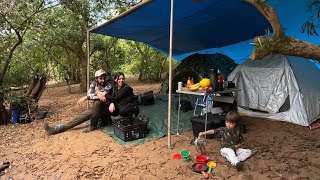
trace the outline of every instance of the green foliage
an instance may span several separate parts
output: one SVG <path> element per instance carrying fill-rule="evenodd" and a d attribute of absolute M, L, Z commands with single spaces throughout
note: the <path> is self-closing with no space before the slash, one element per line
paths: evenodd
<path fill-rule="evenodd" d="M 99 35 L 92 35 L 93 38 L 91 40 L 92 48 L 91 65 L 91 72 L 93 72 L 96 70 L 101 68 L 113 74 L 114 72 L 119 71 L 121 66 L 122 66 L 126 63 L 125 60 L 125 56 L 126 54 L 124 46 L 124 41 L 116 38 Z"/>
<path fill-rule="evenodd" d="M 26 96 L 20 95 L 14 95 L 16 96 L 12 96 L 11 100 L 12 102 L 12 106 L 15 107 L 20 107 L 18 108 L 26 107 L 28 103 L 28 100 Z"/>
<path fill-rule="evenodd" d="M 127 41 L 126 41 L 128 45 L 127 50 L 127 56 L 126 65 L 125 69 L 131 73 L 132 74 L 137 75 L 139 80 L 144 81 L 161 81 L 165 76 L 168 71 L 168 58 L 163 54 L 144 44 L 135 42 Z M 173 66 L 178 62 L 174 61 Z"/>
<path fill-rule="evenodd" d="M 316 32 L 319 30 L 320 26 L 320 0 L 311 0 L 308 2 L 307 9 L 308 17 L 307 21 L 303 24 L 301 29 L 303 34 L 304 33 L 306 32 L 307 34 L 312 36 L 313 35 L 319 36 L 320 35 Z"/>
<path fill-rule="evenodd" d="M 34 21 L 39 13 L 45 9 L 47 4 L 42 0 L 35 0 L 15 1 L 5 0 L 0 2 L 0 40 L 1 38 L 0 52 L 1 56 L 0 57 L 1 70 L 0 79 L 0 105 L 2 105 L 4 101 L 5 93 L 9 86 L 13 85 L 17 85 L 21 86 L 26 83 L 26 79 L 29 77 L 30 73 L 26 67 L 18 62 L 14 62 L 20 57 L 17 54 L 26 34 L 31 28 L 34 25 L 35 21 Z M 47 0 L 48 4 L 52 1 Z"/>
<path fill-rule="evenodd" d="M 22 86 L 29 85 L 31 81 L 30 72 L 25 66 L 26 65 L 16 63 L 12 63 L 8 72 L 7 71 L 7 75 L 5 78 L 4 85 L 7 87 L 15 86 L 18 87 Z"/>
<path fill-rule="evenodd" d="M 17 48 L 11 62 L 4 82 L 7 87 L 29 85 L 35 72 L 39 72 L 57 80 L 71 82 L 79 82 L 84 66 L 86 58 L 86 49 L 85 44 L 87 27 L 91 27 L 105 19 L 109 19 L 124 11 L 134 4 L 142 0 L 110 0 L 106 1 L 92 0 L 82 0 L 78 1 L 74 0 L 43 1 L 39 0 L 13 1 L 6 0 L 1 3 L 0 12 L 10 15 L 10 19 L 16 29 L 21 30 L 23 37 L 23 43 L 21 47 Z M 124 71 L 126 74 L 138 76 L 140 80 L 157 81 L 163 78 L 168 70 L 168 60 L 166 56 L 145 45 L 115 38 L 95 34 L 91 34 L 91 56 L 90 54 L 91 63 L 90 68 L 91 78 L 96 70 L 102 68 L 113 74 L 117 71 Z M 16 35 L 10 30 L 10 26 L 2 17 L 0 20 L 2 33 L 0 35 L 1 44 L 0 45 L 0 66 L 3 67 L 10 48 L 16 41 Z M 31 15 L 39 7 L 40 13 Z"/>

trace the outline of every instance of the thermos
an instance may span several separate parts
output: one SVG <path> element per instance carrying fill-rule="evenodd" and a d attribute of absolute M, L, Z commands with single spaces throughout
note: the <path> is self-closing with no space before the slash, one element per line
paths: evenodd
<path fill-rule="evenodd" d="M 211 69 L 209 72 L 209 77 L 211 84 L 211 88 L 212 86 L 213 91 L 217 91 L 218 89 L 217 74 L 216 70 L 215 69 Z"/>
<path fill-rule="evenodd" d="M 223 90 L 223 77 L 220 73 L 218 76 L 218 90 L 221 91 Z"/>

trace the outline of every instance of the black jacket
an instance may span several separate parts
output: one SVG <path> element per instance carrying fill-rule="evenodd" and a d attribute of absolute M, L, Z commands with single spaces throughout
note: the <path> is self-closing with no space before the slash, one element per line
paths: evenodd
<path fill-rule="evenodd" d="M 125 105 L 132 104 L 132 105 L 136 105 L 137 103 L 134 96 L 133 90 L 129 85 L 125 84 L 123 85 L 121 89 L 118 90 L 118 84 L 115 82 L 114 81 L 111 91 L 107 94 L 105 96 L 107 100 L 113 103 L 115 103 L 116 106 L 121 107 Z"/>

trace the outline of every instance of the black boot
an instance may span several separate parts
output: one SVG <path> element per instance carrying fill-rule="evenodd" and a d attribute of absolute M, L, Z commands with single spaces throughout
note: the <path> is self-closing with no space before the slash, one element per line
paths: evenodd
<path fill-rule="evenodd" d="M 47 134 L 50 135 L 56 134 L 60 133 L 64 131 L 64 127 L 63 125 L 59 125 L 52 127 L 49 126 L 47 122 L 45 122 L 44 125 L 44 129 L 45 129 Z"/>
<path fill-rule="evenodd" d="M 111 117 L 109 114 L 108 116 L 104 116 L 100 119 L 99 123 L 100 121 L 100 127 L 99 125 L 97 126 L 101 128 L 102 127 L 106 127 L 107 125 L 111 125 L 112 123 Z"/>
<path fill-rule="evenodd" d="M 97 118 L 95 118 L 91 117 L 90 122 L 90 123 L 89 127 L 82 131 L 85 133 L 87 133 L 97 129 L 98 125 L 98 123 L 99 119 Z"/>
<path fill-rule="evenodd" d="M 87 133 L 97 129 L 97 127 L 95 126 L 90 126 L 82 131 L 85 133 Z"/>

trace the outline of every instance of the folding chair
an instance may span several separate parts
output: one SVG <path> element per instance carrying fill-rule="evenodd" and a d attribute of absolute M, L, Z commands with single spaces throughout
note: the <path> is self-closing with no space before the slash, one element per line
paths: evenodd
<path fill-rule="evenodd" d="M 196 99 L 194 110 L 194 116 L 196 116 L 196 111 L 198 106 L 199 107 L 206 108 L 209 113 L 210 110 L 211 112 L 212 106 L 211 102 L 212 103 L 211 97 L 210 95 L 206 95 L 204 96 L 197 96 Z M 206 113 L 208 112 L 202 112 L 204 111 L 202 110 L 200 115 L 204 115 L 202 114 Z"/>

